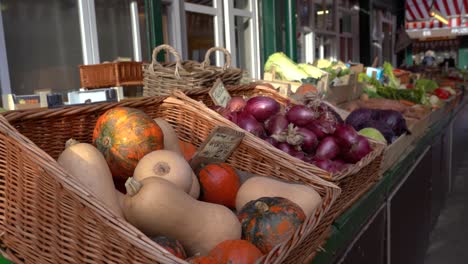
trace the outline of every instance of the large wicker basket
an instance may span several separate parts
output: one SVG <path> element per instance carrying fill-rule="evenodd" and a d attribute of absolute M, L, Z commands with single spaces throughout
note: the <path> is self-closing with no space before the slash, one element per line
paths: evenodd
<path fill-rule="evenodd" d="M 334 205 L 331 211 L 334 216 L 338 216 L 349 207 L 379 180 L 381 176 L 380 167 L 382 160 L 382 155 L 385 145 L 376 141 L 370 140 L 373 151 L 357 163 L 338 173 L 332 174 L 317 167 L 289 155 L 276 148 L 259 138 L 255 137 L 256 144 L 264 149 L 278 160 L 283 160 L 290 164 L 294 164 L 295 167 L 304 172 L 304 175 L 313 174 L 335 183 L 342 189 L 342 193 L 337 201 Z M 195 105 L 199 110 L 216 119 L 216 124 L 230 127 L 240 129 L 237 125 L 208 108 L 214 104 L 206 91 L 200 90 L 190 92 L 185 95 L 181 93 L 176 93 L 180 98 Z M 262 83 L 253 83 L 244 85 L 227 87 L 227 89 L 232 96 L 244 96 L 248 97 L 256 95 L 265 95 L 273 98 L 283 105 L 290 103 L 288 99 L 279 94 L 268 85 L 262 85 Z M 193 98 L 193 100 L 187 97 Z"/>
<path fill-rule="evenodd" d="M 93 129 L 97 118 L 107 110 L 116 106 L 123 106 L 141 109 L 153 118 L 162 117 L 172 124 L 178 135 L 180 140 L 199 146 L 215 126 L 217 121 L 191 105 L 174 98 L 149 97 L 142 99 L 124 102 L 60 108 L 17 111 L 5 112 L 0 119 L 0 245 L 4 250 L 4 255 L 16 263 L 187 263 L 170 254 L 121 218 L 117 217 L 80 184 L 61 168 L 55 160 L 61 152 L 67 139 L 74 138 L 82 142 L 91 142 Z M 263 258 L 263 263 L 301 263 L 308 256 L 313 254 L 328 234 L 331 223 L 321 221 L 341 191 L 338 187 L 311 174 L 304 175 L 285 160 L 278 160 L 271 156 L 260 147 L 253 136 L 247 134 L 227 162 L 237 169 L 256 174 L 308 185 L 318 191 L 323 201 L 313 216 L 309 218 L 289 241 L 276 248 Z"/>
<path fill-rule="evenodd" d="M 209 67 L 203 68 L 200 63 L 183 63 L 179 54 L 174 48 L 168 45 L 160 45 L 153 50 L 152 59 L 151 64 L 143 64 L 143 84 L 144 82 L 143 93 L 144 96 L 166 96 L 172 93 L 174 89 L 185 91 L 202 88 L 211 87 L 219 76 L 220 77 L 221 73 L 215 69 Z M 157 55 L 161 50 L 166 50 L 175 57 L 175 63 L 161 64 L 157 61 Z"/>

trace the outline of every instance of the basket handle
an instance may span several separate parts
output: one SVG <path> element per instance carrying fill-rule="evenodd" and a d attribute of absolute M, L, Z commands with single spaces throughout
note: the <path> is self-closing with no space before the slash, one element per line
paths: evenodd
<path fill-rule="evenodd" d="M 212 47 L 206 52 L 204 61 L 203 61 L 202 65 L 202 69 L 210 65 L 210 57 L 212 53 L 216 51 L 220 51 L 224 53 L 226 60 L 226 61 L 223 67 L 223 70 L 225 70 L 231 66 L 231 64 L 232 58 L 230 53 L 227 49 L 219 47 Z"/>
<path fill-rule="evenodd" d="M 171 46 L 166 44 L 162 44 L 154 48 L 152 55 L 152 61 L 150 67 L 154 72 L 154 67 L 155 65 L 161 67 L 163 66 L 157 61 L 157 56 L 160 51 L 164 50 L 170 53 L 175 57 L 176 61 L 175 69 L 175 73 L 174 73 L 177 78 L 180 79 L 180 76 L 179 71 L 185 71 L 181 63 L 181 58 L 178 52 Z"/>

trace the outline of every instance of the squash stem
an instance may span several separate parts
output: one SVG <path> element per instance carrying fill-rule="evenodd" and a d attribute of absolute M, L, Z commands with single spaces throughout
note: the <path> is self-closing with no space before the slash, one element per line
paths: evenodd
<path fill-rule="evenodd" d="M 74 145 L 79 144 L 80 142 L 72 138 L 70 138 L 70 139 L 66 141 L 65 146 L 65 148 L 67 148 Z"/>
<path fill-rule="evenodd" d="M 133 196 L 137 194 L 143 185 L 138 181 L 132 177 L 128 178 L 125 184 L 126 190 L 128 195 Z"/>

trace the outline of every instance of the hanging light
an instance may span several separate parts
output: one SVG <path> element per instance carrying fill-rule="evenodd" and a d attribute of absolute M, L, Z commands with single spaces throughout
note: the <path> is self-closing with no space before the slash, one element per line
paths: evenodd
<path fill-rule="evenodd" d="M 447 25 L 449 24 L 449 21 L 439 13 L 439 12 L 434 9 L 432 9 L 430 15 L 438 20 L 443 23 Z"/>

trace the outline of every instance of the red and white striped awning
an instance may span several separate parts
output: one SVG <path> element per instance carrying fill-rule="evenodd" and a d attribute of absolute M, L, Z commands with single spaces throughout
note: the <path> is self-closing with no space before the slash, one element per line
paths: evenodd
<path fill-rule="evenodd" d="M 462 23 L 461 17 L 468 14 L 468 0 L 406 0 L 406 29 L 428 29 L 449 27 L 457 27 L 468 26 L 468 22 Z M 430 16 L 431 11 L 431 7 L 438 12 L 450 22 L 447 25 Z"/>

